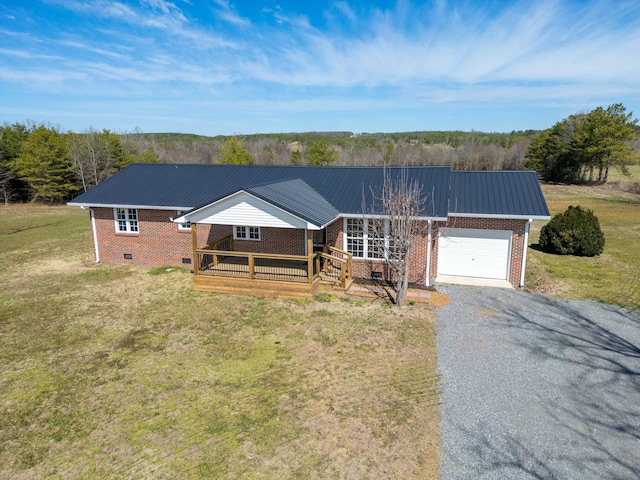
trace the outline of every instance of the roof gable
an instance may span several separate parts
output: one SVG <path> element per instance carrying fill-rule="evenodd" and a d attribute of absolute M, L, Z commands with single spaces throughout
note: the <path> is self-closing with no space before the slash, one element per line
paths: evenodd
<path fill-rule="evenodd" d="M 315 229 L 320 227 L 303 219 L 245 191 L 239 191 L 231 195 L 206 206 L 202 207 L 180 217 L 175 221 L 189 221 L 193 223 L 256 226 L 280 228 Z"/>

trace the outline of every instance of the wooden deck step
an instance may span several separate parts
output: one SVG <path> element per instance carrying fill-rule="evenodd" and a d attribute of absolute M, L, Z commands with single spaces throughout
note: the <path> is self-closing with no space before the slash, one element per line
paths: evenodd
<path fill-rule="evenodd" d="M 321 281 L 318 279 L 311 284 L 305 283 L 297 283 L 240 279 L 224 277 L 225 278 L 201 275 L 194 275 L 194 289 L 198 291 L 244 295 L 261 296 L 275 298 L 283 298 L 294 299 L 311 298 L 319 292 Z"/>

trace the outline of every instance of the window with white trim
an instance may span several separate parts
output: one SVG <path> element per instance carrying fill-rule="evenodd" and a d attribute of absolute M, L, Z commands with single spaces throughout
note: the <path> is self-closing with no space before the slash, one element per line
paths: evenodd
<path fill-rule="evenodd" d="M 382 219 L 366 219 L 367 227 L 367 249 L 366 254 L 367 258 L 381 259 L 385 258 L 386 237 L 385 233 L 386 221 Z"/>
<path fill-rule="evenodd" d="M 345 229 L 346 235 L 346 250 L 351 253 L 354 257 L 365 258 L 364 239 L 365 241 L 364 232 L 364 226 L 365 220 L 361 218 L 345 218 L 346 225 Z"/>
<path fill-rule="evenodd" d="M 380 259 L 384 259 L 389 247 L 389 238 L 388 234 L 389 224 L 387 220 L 383 219 L 359 218 L 345 218 L 346 250 L 357 258 Z"/>
<path fill-rule="evenodd" d="M 116 232 L 139 233 L 138 216 L 137 209 L 129 208 L 114 208 L 115 228 Z"/>
<path fill-rule="evenodd" d="M 260 227 L 246 226 L 234 226 L 234 239 L 260 241 Z"/>
<path fill-rule="evenodd" d="M 191 222 L 187 221 L 188 222 L 184 222 L 178 223 L 178 230 L 189 231 L 191 230 Z M 185 211 L 177 211 L 177 216 L 181 216 L 183 214 L 187 212 Z"/>

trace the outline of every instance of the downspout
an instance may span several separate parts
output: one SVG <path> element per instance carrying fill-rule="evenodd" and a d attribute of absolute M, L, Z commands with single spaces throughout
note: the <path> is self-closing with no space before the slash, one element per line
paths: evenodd
<path fill-rule="evenodd" d="M 92 231 L 94 243 L 95 257 L 95 261 L 96 263 L 100 263 L 99 243 L 98 242 L 96 225 L 94 211 L 93 209 L 90 209 L 90 214 L 92 227 Z"/>
<path fill-rule="evenodd" d="M 427 254 L 426 277 L 426 287 L 432 286 L 430 284 L 430 273 L 431 255 L 432 233 L 432 220 L 428 220 L 428 233 Z"/>
<path fill-rule="evenodd" d="M 527 223 L 525 228 L 525 232 L 523 250 L 523 255 L 521 269 L 520 288 L 524 288 L 525 272 L 526 258 L 527 256 L 528 242 L 530 227 L 533 219 L 529 219 Z"/>

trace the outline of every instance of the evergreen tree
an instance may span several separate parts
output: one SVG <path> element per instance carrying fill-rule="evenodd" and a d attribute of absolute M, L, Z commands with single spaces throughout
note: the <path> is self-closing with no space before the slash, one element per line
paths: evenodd
<path fill-rule="evenodd" d="M 588 113 L 572 115 L 556 124 L 550 129 L 545 130 L 532 140 L 526 155 L 526 167 L 537 171 L 543 179 L 550 181 L 577 182 L 593 181 L 606 182 L 608 178 L 609 168 L 614 165 L 624 171 L 626 166 L 638 158 L 630 142 L 636 139 L 637 135 L 636 129 L 637 119 L 632 119 L 632 113 L 626 114 L 623 104 L 614 104 L 605 109 L 599 107 Z"/>
<path fill-rule="evenodd" d="M 306 151 L 307 165 L 312 165 L 316 166 L 332 164 L 336 162 L 339 156 L 338 152 L 331 148 L 325 140 L 318 140 L 311 145 Z"/>
<path fill-rule="evenodd" d="M 20 152 L 14 161 L 16 171 L 20 178 L 26 182 L 32 191 L 34 201 L 40 198 L 50 201 L 60 201 L 70 196 L 77 188 L 73 181 L 73 172 L 69 157 L 69 153 L 65 139 L 60 133 L 41 124 L 31 133 L 22 145 Z"/>
<path fill-rule="evenodd" d="M 614 104 L 605 109 L 598 107 L 587 115 L 574 135 L 572 148 L 578 161 L 582 165 L 581 176 L 581 181 L 607 182 L 610 166 L 615 166 L 624 170 L 626 166 L 636 161 L 637 157 L 633 147 L 628 143 L 636 138 L 635 126 L 638 119 L 632 119 L 632 113 L 625 113 L 625 107 L 621 104 Z M 597 170 L 597 178 L 594 176 Z"/>
<path fill-rule="evenodd" d="M 17 123 L 10 125 L 4 125 L 0 126 L 0 199 L 5 205 L 10 203 L 14 199 L 20 200 L 22 196 L 28 187 L 24 182 L 19 179 L 16 169 L 15 159 L 18 155 L 23 144 L 29 136 L 30 131 L 29 126 Z"/>
<path fill-rule="evenodd" d="M 223 164 L 254 164 L 254 160 L 253 157 L 249 151 L 245 146 L 243 141 L 234 136 L 229 138 L 220 149 L 218 163 Z"/>

